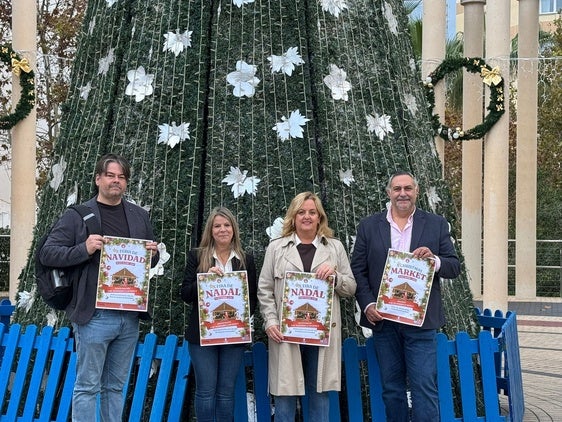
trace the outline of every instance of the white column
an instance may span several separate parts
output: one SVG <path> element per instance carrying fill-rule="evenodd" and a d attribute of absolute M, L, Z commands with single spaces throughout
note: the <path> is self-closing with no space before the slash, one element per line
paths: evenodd
<path fill-rule="evenodd" d="M 13 303 L 17 294 L 18 278 L 27 261 L 28 251 L 32 241 L 36 212 L 35 187 L 36 157 L 36 112 L 35 107 L 30 114 L 12 129 L 11 208 L 10 265 L 10 299 Z M 12 2 L 13 49 L 29 60 L 32 69 L 36 70 L 36 22 L 37 16 L 35 0 L 18 0 Z M 12 103 L 16 104 L 19 100 L 21 93 L 18 76 L 13 75 L 13 96 Z"/>
<path fill-rule="evenodd" d="M 483 151 L 482 140 L 463 141 L 462 153 L 462 250 L 473 296 L 478 300 L 482 297 L 482 191 L 482 163 Z M 469 57 L 483 57 L 484 13 L 485 0 L 461 0 L 461 4 L 464 8 L 464 56 Z M 469 129 L 482 122 L 482 110 L 480 106 L 484 92 L 480 75 L 465 70 L 463 74 L 463 129 Z"/>
<path fill-rule="evenodd" d="M 539 15 L 539 0 L 519 0 L 518 63 L 517 125 L 516 178 L 516 298 L 521 299 L 534 299 L 536 295 L 536 215 L 537 193 L 537 115 L 538 99 L 537 86 Z"/>
<path fill-rule="evenodd" d="M 483 280 L 484 284 L 483 303 L 484 307 L 493 310 L 507 311 L 508 275 L 508 192 L 509 102 L 504 101 L 505 113 L 486 135 L 484 142 L 484 188 L 483 192 L 484 200 L 483 226 L 484 230 L 483 253 Z M 486 18 L 486 62 L 493 67 L 498 66 L 505 81 L 504 90 L 507 98 L 509 83 L 510 25 L 510 0 L 495 0 L 487 3 Z"/>
<path fill-rule="evenodd" d="M 422 71 L 423 79 L 437 67 L 441 63 L 445 56 L 446 40 L 446 2 L 442 0 L 425 0 L 423 5 L 422 26 Z M 437 114 L 444 120 L 445 114 L 445 84 L 443 82 L 434 88 L 435 98 L 435 107 L 433 112 Z M 439 136 L 435 136 L 435 142 L 437 151 L 443 165 L 445 161 L 444 142 Z"/>

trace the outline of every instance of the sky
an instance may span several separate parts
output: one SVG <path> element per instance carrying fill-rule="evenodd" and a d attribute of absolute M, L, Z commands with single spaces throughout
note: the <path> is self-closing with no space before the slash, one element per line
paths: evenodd
<path fill-rule="evenodd" d="M 448 39 L 453 39 L 456 33 L 456 0 L 446 0 L 447 4 L 447 35 Z M 423 0 L 413 13 L 413 17 L 422 19 L 422 12 Z"/>

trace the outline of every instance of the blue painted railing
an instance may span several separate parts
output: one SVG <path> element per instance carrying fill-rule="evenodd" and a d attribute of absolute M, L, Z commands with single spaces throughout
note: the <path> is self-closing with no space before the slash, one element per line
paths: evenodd
<path fill-rule="evenodd" d="M 515 313 L 509 313 L 504 317 L 486 310 L 477 316 L 484 329 L 477 338 L 471 338 L 463 331 L 450 340 L 444 334 L 438 334 L 438 381 L 442 421 L 523 421 L 524 404 Z M 66 421 L 70 413 L 72 390 L 75 377 L 75 353 L 68 328 L 61 328 L 55 336 L 51 327 L 45 327 L 39 332 L 33 324 L 24 328 L 15 323 L 9 327 L 0 324 L 0 352 L 3 356 L 0 363 L 0 421 Z M 157 335 L 148 334 L 138 346 L 130 370 L 130 378 L 125 393 L 127 397 L 126 413 L 129 421 L 176 421 L 185 420 L 184 410 L 190 360 L 186 345 L 173 335 L 167 336 L 164 344 L 158 344 Z M 343 395 L 336 392 L 330 392 L 331 407 L 330 421 L 385 421 L 378 363 L 374 354 L 373 339 L 368 339 L 364 345 L 359 345 L 355 339 L 345 339 L 342 355 L 345 383 L 345 405 L 339 406 Z M 256 343 L 246 354 L 236 386 L 235 422 L 271 421 L 272 407 L 267 387 L 267 351 L 264 343 Z M 480 371 L 484 409 L 478 413 L 474 372 Z M 460 379 L 459 398 L 462 415 L 455 414 L 452 379 Z M 509 415 L 500 415 L 498 394 L 508 395 Z M 361 366 L 367 366 L 367 381 L 362 378 Z M 456 359 L 456 365 L 449 364 L 451 358 Z M 303 406 L 307 405 L 305 396 Z"/>

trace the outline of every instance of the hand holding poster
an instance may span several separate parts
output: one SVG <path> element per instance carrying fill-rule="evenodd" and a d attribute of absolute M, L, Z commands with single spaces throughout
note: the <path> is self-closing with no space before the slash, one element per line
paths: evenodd
<path fill-rule="evenodd" d="M 281 324 L 281 330 L 284 342 L 323 346 L 329 346 L 334 285 L 334 277 L 330 276 L 327 280 L 317 279 L 314 273 L 295 272 L 287 271 L 285 277 L 283 304 L 283 316 Z"/>
<path fill-rule="evenodd" d="M 151 251 L 146 248 L 147 240 L 133 239 L 105 236 L 106 241 L 101 252 L 96 303 L 96 308 L 137 311 L 148 311 L 149 275 L 151 263 Z"/>
<path fill-rule="evenodd" d="M 377 311 L 386 319 L 414 326 L 421 326 L 424 320 L 433 280 L 435 264 L 434 259 L 426 259 L 416 258 L 410 253 L 389 249 L 377 299 Z"/>
<path fill-rule="evenodd" d="M 214 273 L 198 273 L 197 278 L 199 305 L 200 346 L 224 344 L 243 343 L 251 343 L 250 312 L 247 275 L 247 271 L 233 271 L 220 276 Z"/>

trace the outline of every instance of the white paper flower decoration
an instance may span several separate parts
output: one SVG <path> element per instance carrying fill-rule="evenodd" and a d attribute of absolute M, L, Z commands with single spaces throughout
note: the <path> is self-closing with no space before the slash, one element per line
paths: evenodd
<path fill-rule="evenodd" d="M 98 74 L 101 74 L 106 75 L 109 70 L 110 65 L 114 62 L 115 58 L 114 57 L 114 48 L 110 48 L 107 55 L 99 60 L 98 69 Z"/>
<path fill-rule="evenodd" d="M 390 116 L 384 114 L 380 117 L 376 112 L 375 115 L 366 115 L 367 123 L 367 129 L 370 133 L 374 132 L 380 140 L 383 140 L 385 136 L 389 133 L 394 133 L 390 120 Z"/>
<path fill-rule="evenodd" d="M 404 95 L 404 97 L 403 101 L 406 106 L 412 115 L 416 114 L 418 110 L 418 107 L 417 102 L 415 96 L 409 93 L 408 93 Z"/>
<path fill-rule="evenodd" d="M 88 28 L 88 35 L 92 35 L 93 32 L 95 28 L 96 24 L 96 20 L 95 15 L 89 23 Z"/>
<path fill-rule="evenodd" d="M 60 185 L 64 179 L 64 173 L 66 169 L 67 164 L 63 156 L 61 156 L 59 162 L 53 165 L 51 169 L 52 178 L 49 184 L 54 191 L 57 191 Z"/>
<path fill-rule="evenodd" d="M 86 83 L 88 84 L 79 87 L 80 94 L 79 95 L 81 99 L 87 100 L 90 92 L 92 88 L 91 82 Z"/>
<path fill-rule="evenodd" d="M 76 204 L 78 196 L 78 186 L 77 182 L 75 182 L 73 191 L 69 193 L 69 194 L 67 197 L 66 206 L 68 207 L 74 204 Z"/>
<path fill-rule="evenodd" d="M 339 175 L 341 183 L 342 182 L 349 187 L 355 180 L 352 173 L 352 169 L 350 169 L 343 171 L 344 170 L 339 170 Z"/>
<path fill-rule="evenodd" d="M 171 257 L 169 253 L 167 252 L 165 244 L 161 242 L 157 246 L 159 253 L 159 259 L 155 267 L 151 268 L 149 272 L 149 277 L 150 279 L 157 275 L 164 275 L 164 265 Z"/>
<path fill-rule="evenodd" d="M 190 138 L 189 123 L 182 123 L 178 126 L 174 121 L 171 126 L 167 124 L 158 125 L 159 130 L 160 134 L 159 133 L 158 144 L 162 143 L 174 148 L 178 143 Z"/>
<path fill-rule="evenodd" d="M 348 95 L 347 93 L 352 87 L 351 83 L 345 80 L 347 76 L 346 72 L 342 69 L 338 68 L 335 64 L 330 64 L 330 74 L 323 79 L 325 85 L 331 89 L 331 94 L 333 99 L 338 100 L 343 99 L 344 101 L 348 101 Z"/>
<path fill-rule="evenodd" d="M 346 5 L 346 0 L 322 0 L 320 1 L 322 8 L 322 10 L 326 12 L 330 13 L 336 17 L 336 18 L 339 17 L 340 12 L 344 11 L 343 10 L 348 8 L 347 3 Z"/>
<path fill-rule="evenodd" d="M 230 166 L 230 172 L 222 181 L 222 182 L 232 186 L 231 189 L 233 193 L 235 198 L 242 196 L 246 193 L 250 194 L 255 196 L 257 189 L 257 185 L 262 180 L 254 176 L 247 177 L 247 169 L 241 172 L 239 168 Z"/>
<path fill-rule="evenodd" d="M 303 138 L 303 126 L 310 120 L 301 115 L 299 110 L 296 110 L 291 113 L 288 119 L 284 116 L 281 117 L 281 122 L 276 123 L 276 124 L 272 129 L 277 131 L 277 136 L 283 141 L 284 141 L 290 138 Z"/>
<path fill-rule="evenodd" d="M 135 96 L 135 101 L 138 102 L 142 101 L 145 97 L 152 94 L 153 90 L 152 83 L 154 78 L 154 74 L 146 74 L 145 70 L 143 66 L 140 66 L 136 69 L 127 71 L 127 79 L 130 81 L 126 88 L 125 94 L 131 96 Z"/>
<path fill-rule="evenodd" d="M 232 72 L 227 75 L 227 82 L 233 86 L 234 86 L 233 93 L 236 97 L 252 97 L 255 93 L 255 87 L 259 84 L 260 80 L 255 75 L 257 71 L 257 66 L 247 64 L 245 61 L 239 60 L 236 64 L 236 71 Z"/>
<path fill-rule="evenodd" d="M 266 233 L 270 239 L 271 240 L 281 237 L 282 234 L 283 224 L 284 219 L 281 217 L 277 217 L 274 221 L 272 225 L 267 228 L 266 229 Z"/>
<path fill-rule="evenodd" d="M 233 4 L 240 8 L 243 4 L 247 4 L 252 3 L 256 0 L 233 0 Z"/>
<path fill-rule="evenodd" d="M 24 309 L 27 314 L 33 305 L 35 298 L 35 292 L 36 288 L 34 286 L 30 292 L 26 291 L 22 291 L 18 293 L 17 306 L 19 308 L 20 308 Z"/>
<path fill-rule="evenodd" d="M 438 194 L 435 187 L 431 187 L 427 190 L 426 194 L 428 201 L 429 205 L 433 212 L 435 212 L 438 203 L 442 201 Z"/>
<path fill-rule="evenodd" d="M 163 51 L 172 51 L 176 57 L 185 49 L 183 48 L 191 47 L 191 35 L 193 31 L 189 31 L 187 30 L 182 33 L 179 32 L 178 28 L 175 33 L 173 32 L 166 32 L 168 33 L 163 35 L 165 39 Z"/>
<path fill-rule="evenodd" d="M 118 0 L 106 0 L 108 7 L 110 7 L 114 5 Z"/>
<path fill-rule="evenodd" d="M 391 6 L 387 2 L 383 2 L 383 9 L 384 15 L 388 23 L 389 28 L 391 32 L 395 35 L 398 35 L 398 23 Z"/>
<path fill-rule="evenodd" d="M 352 254 L 354 249 L 356 238 L 356 236 L 349 236 L 348 243 L 348 247 L 350 252 L 350 256 Z"/>
<path fill-rule="evenodd" d="M 55 311 L 53 310 L 51 310 L 46 316 L 47 321 L 47 325 L 53 327 L 55 326 L 58 320 L 58 317 Z"/>
<path fill-rule="evenodd" d="M 281 72 L 285 73 L 286 75 L 291 76 L 294 69 L 296 65 L 300 65 L 304 63 L 304 61 L 298 52 L 298 47 L 291 47 L 284 53 L 280 56 L 274 55 L 270 56 L 266 59 L 271 62 L 272 73 Z"/>

